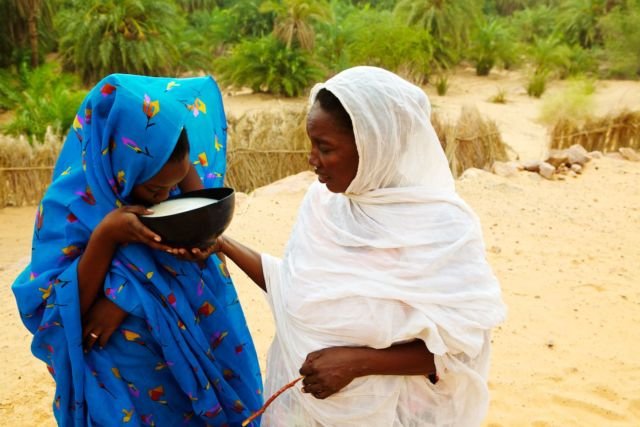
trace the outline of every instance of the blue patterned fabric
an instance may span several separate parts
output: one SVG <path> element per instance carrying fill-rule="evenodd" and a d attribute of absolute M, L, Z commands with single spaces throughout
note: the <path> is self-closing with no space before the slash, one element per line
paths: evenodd
<path fill-rule="evenodd" d="M 161 169 L 172 152 L 182 128 L 186 127 L 190 143 L 190 156 L 206 188 L 222 185 L 226 164 L 226 123 L 220 91 L 211 77 L 180 79 L 158 78 L 119 74 L 106 77 L 88 95 L 80 108 L 55 167 L 52 181 L 37 211 L 31 263 L 12 286 L 23 322 L 34 335 L 32 352 L 46 363 L 57 384 L 53 407 L 59 426 L 237 426 L 262 405 L 262 382 L 254 346 L 233 285 L 224 266 L 216 256 L 210 256 L 204 268 L 140 244 L 129 244 L 118 249 L 104 283 L 104 294 L 129 314 L 104 348 L 83 353 L 77 277 L 77 264 L 93 230 L 110 211 L 127 203 L 133 186 L 147 181 Z"/>

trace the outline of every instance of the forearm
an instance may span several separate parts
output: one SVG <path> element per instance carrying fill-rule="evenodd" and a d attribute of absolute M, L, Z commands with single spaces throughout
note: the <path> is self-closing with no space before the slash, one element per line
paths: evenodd
<path fill-rule="evenodd" d="M 385 349 L 360 348 L 356 363 L 356 376 L 379 375 L 430 375 L 436 373 L 434 358 L 433 354 L 428 350 L 424 342 L 420 340 L 416 340 L 408 343 L 394 345 Z"/>
<path fill-rule="evenodd" d="M 264 277 L 261 254 L 245 246 L 234 240 L 227 237 L 220 237 L 220 251 L 230 259 L 255 283 L 266 292 L 266 285 Z"/>
<path fill-rule="evenodd" d="M 102 232 L 99 226 L 92 234 L 83 254 L 79 260 L 78 267 L 79 297 L 80 301 L 81 315 L 84 316 L 87 311 L 92 305 L 97 297 L 102 295 L 102 289 L 106 275 L 109 269 L 112 259 L 117 248 L 117 244 L 110 239 Z"/>

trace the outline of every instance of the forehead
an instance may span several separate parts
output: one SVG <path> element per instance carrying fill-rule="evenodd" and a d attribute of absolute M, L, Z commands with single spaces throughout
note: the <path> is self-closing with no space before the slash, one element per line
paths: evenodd
<path fill-rule="evenodd" d="M 309 136 L 313 138 L 332 139 L 342 139 L 347 138 L 353 141 L 353 132 L 349 129 L 345 129 L 332 113 L 325 110 L 316 102 L 311 108 L 307 117 L 307 121 L 306 126 Z"/>
<path fill-rule="evenodd" d="M 158 186 L 172 186 L 182 179 L 190 167 L 189 157 L 187 154 L 182 161 L 168 161 L 158 173 L 146 182 L 143 184 Z"/>

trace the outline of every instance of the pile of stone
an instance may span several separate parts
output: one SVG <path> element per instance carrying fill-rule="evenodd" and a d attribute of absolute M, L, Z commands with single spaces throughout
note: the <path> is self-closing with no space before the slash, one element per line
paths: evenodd
<path fill-rule="evenodd" d="M 534 161 L 525 163 L 515 162 L 495 162 L 492 166 L 492 172 L 497 175 L 506 177 L 511 176 L 522 170 L 538 173 L 543 177 L 550 180 L 565 180 L 567 176 L 576 177 L 581 174 L 586 164 L 592 159 L 603 157 L 603 153 L 599 151 L 588 152 L 585 148 L 577 144 L 563 150 L 551 150 L 546 160 L 542 161 Z M 612 153 L 607 153 L 605 156 L 634 161 L 640 161 L 640 154 L 631 148 L 623 147 L 618 152 Z"/>

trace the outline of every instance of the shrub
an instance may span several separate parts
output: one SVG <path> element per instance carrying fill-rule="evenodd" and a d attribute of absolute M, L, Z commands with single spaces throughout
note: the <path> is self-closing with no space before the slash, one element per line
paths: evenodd
<path fill-rule="evenodd" d="M 13 99 L 18 101 L 15 105 L 15 117 L 4 129 L 7 133 L 15 135 L 25 134 L 42 140 L 49 126 L 57 133 L 64 131 L 71 126 L 77 110 L 86 94 L 85 90 L 79 89 L 79 83 L 77 77 L 68 74 L 60 73 L 58 64 L 48 64 L 35 69 L 21 71 L 20 86 L 14 88 Z"/>
<path fill-rule="evenodd" d="M 545 90 L 548 77 L 548 72 L 544 71 L 534 71 L 530 76 L 527 85 L 527 95 L 538 98 L 543 94 Z"/>
<path fill-rule="evenodd" d="M 600 24 L 602 31 L 605 45 L 604 56 L 607 63 L 606 66 L 608 76 L 627 78 L 638 78 L 640 75 L 640 1 L 635 1 L 635 7 L 629 7 L 629 10 L 617 9 L 605 17 L 601 19 Z"/>
<path fill-rule="evenodd" d="M 400 24 L 394 16 L 388 11 L 369 11 L 365 10 L 351 15 L 345 22 L 345 26 L 349 26 L 351 33 L 346 49 L 349 60 L 355 64 L 365 64 L 377 66 L 396 72 L 417 83 L 426 82 L 433 66 L 434 41 L 426 30 L 413 28 Z"/>
<path fill-rule="evenodd" d="M 506 27 L 498 20 L 492 19 L 478 27 L 471 42 L 470 57 L 476 64 L 476 74 L 480 76 L 485 76 L 489 74 L 491 70 L 495 65 L 497 61 L 502 61 L 508 63 L 513 63 L 515 54 L 513 47 L 514 43 Z"/>
<path fill-rule="evenodd" d="M 310 54 L 302 49 L 288 48 L 273 36 L 269 35 L 259 39 L 244 41 L 232 48 L 229 55 L 218 59 L 215 63 L 216 73 L 221 83 L 236 87 L 248 87 L 257 92 L 264 92 L 292 97 L 301 95 L 311 84 L 321 79 L 324 75 L 320 68 L 313 63 Z"/>
<path fill-rule="evenodd" d="M 549 125 L 553 124 L 561 119 L 570 119 L 574 121 L 584 119 L 592 113 L 593 107 L 593 95 L 595 88 L 593 81 L 586 79 L 577 79 L 569 81 L 565 89 L 552 95 L 545 95 L 539 119 L 542 123 Z"/>
<path fill-rule="evenodd" d="M 506 92 L 504 89 L 500 88 L 501 89 L 498 89 L 497 93 L 490 97 L 489 100 L 490 102 L 495 103 L 502 104 L 506 104 L 507 102 L 506 96 Z"/>
<path fill-rule="evenodd" d="M 436 82 L 435 84 L 437 93 L 439 96 L 443 96 L 447 93 L 449 85 L 448 79 L 448 75 L 445 73 L 441 73 L 437 75 Z"/>
<path fill-rule="evenodd" d="M 105 2 L 99 0 L 73 1 L 69 8 L 64 10 L 57 16 L 56 25 L 60 35 L 60 50 L 63 63 L 66 69 L 77 71 L 85 83 L 95 82 L 107 74 L 118 72 L 157 75 L 168 73 L 172 69 L 177 60 L 178 53 L 174 46 L 173 36 L 181 29 L 182 16 L 177 13 L 174 3 L 168 0 L 125 0 Z"/>

